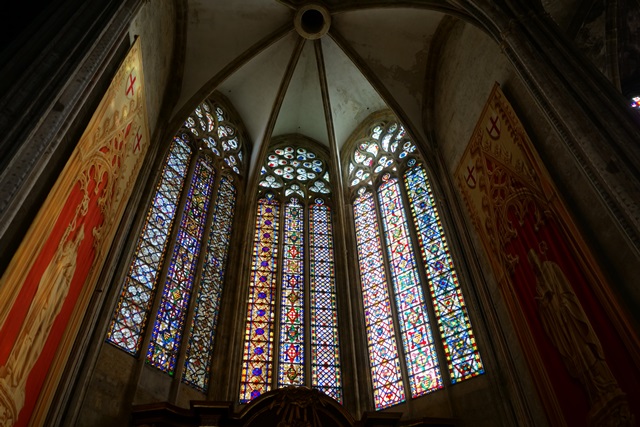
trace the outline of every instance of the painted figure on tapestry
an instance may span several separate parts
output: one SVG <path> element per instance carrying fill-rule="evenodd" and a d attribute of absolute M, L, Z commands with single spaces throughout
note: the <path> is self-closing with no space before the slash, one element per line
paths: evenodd
<path fill-rule="evenodd" d="M 528 255 L 528 259 L 536 274 L 536 289 L 540 318 L 545 331 L 561 355 L 564 363 L 571 376 L 579 380 L 588 396 L 592 406 L 597 404 L 608 396 L 620 393 L 618 385 L 605 360 L 601 344 L 571 286 L 558 264 L 550 261 L 540 261 L 535 251 L 531 249 Z"/>
<path fill-rule="evenodd" d="M 608 283 L 579 232 L 517 115 L 496 83 L 456 170 L 458 186 L 466 202 L 470 217 L 481 239 L 503 298 L 508 309 L 551 425 L 629 426 L 635 422 L 632 412 L 640 398 L 640 372 L 633 357 L 640 344 L 611 295 Z"/>
<path fill-rule="evenodd" d="M 66 359 L 70 354 L 89 302 L 97 285 L 99 275 L 141 167 L 148 145 L 148 127 L 144 100 L 141 49 L 137 39 L 115 76 L 103 99 L 41 207 L 0 281 L 0 334 L 3 344 L 0 348 L 0 426 L 42 425 L 63 372 Z"/>
<path fill-rule="evenodd" d="M 0 415 L 0 421 L 5 425 L 12 425 L 17 419 L 18 413 L 24 404 L 26 383 L 28 376 L 41 353 L 54 321 L 59 312 L 66 297 L 75 271 L 78 246 L 84 238 L 84 226 L 80 226 L 75 238 L 63 242 L 59 247 L 52 261 L 43 274 L 36 293 L 15 345 L 5 366 L 0 366 L 0 398 L 5 409 Z M 10 396 L 14 396 L 12 405 Z"/>

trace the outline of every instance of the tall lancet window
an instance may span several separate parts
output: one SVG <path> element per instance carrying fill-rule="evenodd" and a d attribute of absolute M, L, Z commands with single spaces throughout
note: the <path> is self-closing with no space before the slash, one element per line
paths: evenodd
<path fill-rule="evenodd" d="M 249 288 L 241 381 L 240 402 L 248 402 L 275 387 L 293 386 L 308 386 L 319 390 L 341 402 L 342 396 L 337 320 L 331 191 L 326 162 L 315 153 L 319 151 L 297 144 L 289 144 L 274 149 L 268 156 L 261 170 L 257 202 L 252 265 Z"/>
<path fill-rule="evenodd" d="M 409 396 L 413 398 L 442 388 L 446 380 L 453 384 L 484 372 L 474 336 L 427 174 L 416 148 L 401 124 L 393 120 L 375 122 L 351 149 L 346 173 L 353 209 L 362 294 L 375 407 L 380 409 L 403 402 Z"/>
<path fill-rule="evenodd" d="M 213 99 L 202 102 L 187 119 L 172 141 L 146 215 L 127 274 L 123 281 L 122 292 L 108 331 L 107 342 L 135 356 L 142 350 L 146 352 L 146 359 L 149 364 L 171 375 L 180 375 L 182 381 L 204 392 L 208 387 L 217 318 L 224 278 L 237 194 L 237 183 L 241 178 L 244 164 L 241 132 L 236 121 L 230 119 L 229 108 L 219 101 Z"/>

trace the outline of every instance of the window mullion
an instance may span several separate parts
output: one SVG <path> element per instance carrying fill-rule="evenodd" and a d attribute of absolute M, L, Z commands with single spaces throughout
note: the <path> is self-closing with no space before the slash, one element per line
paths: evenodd
<path fill-rule="evenodd" d="M 277 310 L 276 302 L 278 283 L 278 260 L 277 256 L 281 205 L 279 198 L 269 191 L 255 201 L 257 213 L 254 231 L 252 269 L 249 292 L 243 349 L 242 375 L 240 397 L 240 402 L 245 403 L 269 391 L 274 383 L 274 372 L 273 353 L 278 350 L 275 345 L 275 340 L 277 321 L 275 314 Z"/>
<path fill-rule="evenodd" d="M 393 284 L 394 278 L 387 248 L 389 244 L 385 231 L 384 224 L 383 215 L 379 202 L 379 195 L 378 191 L 381 184 L 379 182 L 373 191 L 374 205 L 376 212 L 378 230 L 381 241 L 381 249 L 383 262 L 387 279 L 387 285 L 389 293 L 391 297 L 390 305 L 395 333 L 396 347 L 403 350 L 398 352 L 398 354 L 402 376 L 402 380 L 405 391 L 405 400 L 410 401 L 411 394 L 411 390 L 409 382 L 409 374 L 407 368 L 407 363 L 404 351 L 404 346 L 401 334 L 402 329 L 399 320 L 399 315 L 397 304 L 397 298 Z"/>
<path fill-rule="evenodd" d="M 279 387 L 281 342 L 280 335 L 282 327 L 280 319 L 281 319 L 282 305 L 281 301 L 282 295 L 282 283 L 284 264 L 285 227 L 286 201 L 283 197 L 278 197 L 280 205 L 279 216 L 277 220 L 279 225 L 276 265 L 276 274 L 274 302 L 274 317 L 273 336 L 272 369 L 271 388 L 275 389 Z"/>
<path fill-rule="evenodd" d="M 148 348 L 151 341 L 153 330 L 153 326 L 156 321 L 159 309 L 166 284 L 166 280 L 169 268 L 169 258 L 173 252 L 177 239 L 178 231 L 180 228 L 180 220 L 184 212 L 190 188 L 197 163 L 198 157 L 197 152 L 190 143 L 190 147 L 194 153 L 191 158 L 188 171 L 184 180 L 184 184 L 178 205 L 176 209 L 176 214 L 168 243 L 167 243 L 162 267 L 157 279 L 156 291 L 154 298 L 154 302 L 147 321 L 146 330 L 143 341 L 140 346 L 140 349 L 147 349 L 141 352 L 139 357 L 141 369 L 147 359 Z"/>
<path fill-rule="evenodd" d="M 172 257 L 168 265 L 168 270 L 165 275 L 165 282 L 170 284 L 170 289 L 165 286 L 159 306 L 148 352 L 148 359 L 152 365 L 175 376 L 176 365 L 180 349 L 184 339 L 185 319 L 188 314 L 191 304 L 190 296 L 194 285 L 194 278 L 202 251 L 202 239 L 206 226 L 206 219 L 209 213 L 216 173 L 211 158 L 199 155 L 196 160 L 196 172 L 192 174 L 186 205 L 181 210 L 181 219 L 177 229 L 177 234 L 174 238 Z"/>
<path fill-rule="evenodd" d="M 195 309 L 197 303 L 196 298 L 199 293 L 201 285 L 202 272 L 207 250 L 206 242 L 208 241 L 212 226 L 212 216 L 216 206 L 218 192 L 222 176 L 222 173 L 216 173 L 214 184 L 211 193 L 209 206 L 205 221 L 205 225 L 200 243 L 200 251 L 194 274 L 193 285 L 191 291 L 190 301 L 188 309 L 183 325 L 183 330 L 181 344 L 176 361 L 176 367 L 172 384 L 170 396 L 170 400 L 175 402 L 178 395 L 179 386 L 182 380 L 187 347 L 185 339 L 189 340 L 190 327 L 193 321 Z"/>
<path fill-rule="evenodd" d="M 399 187 L 407 221 L 407 227 L 417 266 L 422 290 L 424 295 L 425 304 L 429 317 L 428 323 L 433 334 L 435 334 L 434 329 L 437 330 L 438 340 L 433 340 L 438 342 L 434 344 L 438 360 L 438 366 L 440 367 L 441 377 L 444 381 L 443 385 L 446 386 L 450 385 L 450 380 L 449 375 L 442 375 L 442 372 L 448 372 L 446 355 L 442 345 L 442 338 L 438 326 L 438 321 L 433 304 L 429 283 L 429 276 L 427 275 L 418 236 L 415 227 L 412 214 L 410 201 L 406 191 L 405 179 L 402 173 L 398 179 Z"/>
<path fill-rule="evenodd" d="M 303 214 L 303 234 L 304 238 L 303 242 L 304 286 L 303 290 L 304 304 L 304 314 L 303 331 L 305 335 L 304 344 L 304 356 L 303 363 L 305 375 L 305 385 L 312 388 L 311 349 L 311 276 L 310 265 L 311 261 L 310 240 L 310 213 L 309 211 L 311 203 L 307 198 L 302 208 Z"/>

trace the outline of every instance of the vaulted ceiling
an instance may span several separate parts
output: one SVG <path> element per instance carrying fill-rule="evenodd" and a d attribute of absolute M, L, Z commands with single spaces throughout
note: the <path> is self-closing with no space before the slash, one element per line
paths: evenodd
<path fill-rule="evenodd" d="M 187 40 L 182 91 L 174 115 L 185 117 L 209 91 L 218 90 L 230 100 L 242 118 L 254 145 L 253 163 L 264 141 L 280 135 L 298 133 L 311 138 L 330 148 L 333 140 L 338 151 L 357 126 L 370 114 L 381 109 L 393 108 L 414 132 L 422 132 L 422 111 L 425 93 L 425 78 L 429 48 L 433 35 L 445 14 L 424 8 L 397 6 L 338 8 L 339 2 L 299 6 L 294 3 L 271 0 L 244 0 L 240 2 L 214 2 L 207 0 L 190 0 L 188 6 Z"/>
<path fill-rule="evenodd" d="M 311 3 L 295 0 L 253 0 L 231 1 L 188 0 L 183 79 L 179 100 L 173 113 L 173 118 L 186 117 L 202 99 L 215 90 L 225 95 L 236 108 L 243 120 L 253 144 L 252 171 L 269 138 L 292 133 L 303 134 L 338 152 L 358 124 L 371 113 L 390 107 L 423 143 L 428 143 L 423 120 L 431 92 L 426 87 L 428 68 L 438 66 L 429 62 L 430 48 L 439 27 L 449 15 L 460 16 L 454 3 L 446 1 L 404 2 L 361 0 L 353 1 L 328 0 Z M 589 18 L 575 8 L 584 7 L 594 8 L 595 0 L 569 0 L 553 2 L 543 0 L 542 4 L 564 32 L 579 27 Z"/>

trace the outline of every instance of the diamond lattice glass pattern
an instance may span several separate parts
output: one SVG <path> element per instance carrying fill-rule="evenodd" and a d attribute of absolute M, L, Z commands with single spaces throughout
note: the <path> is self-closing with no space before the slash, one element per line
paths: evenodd
<path fill-rule="evenodd" d="M 121 296 L 107 335 L 107 341 L 134 355 L 138 354 L 142 336 L 154 295 L 158 272 L 163 260 L 168 238 L 174 219 L 178 202 L 184 183 L 186 173 L 191 156 L 191 150 L 183 139 L 175 137 L 165 162 L 160 180 L 136 245 L 136 250 L 124 282 Z"/>
<path fill-rule="evenodd" d="M 423 167 L 418 165 L 405 172 L 405 184 L 410 202 L 413 217 L 419 239 L 423 259 L 427 268 L 431 296 L 438 323 L 447 361 L 448 368 L 452 384 L 457 382 L 481 374 L 484 370 L 455 270 L 450 256 L 443 229 L 436 208 L 426 172 Z"/>
<path fill-rule="evenodd" d="M 380 380 L 375 372 L 377 362 L 375 348 L 371 348 L 373 331 L 387 330 L 370 326 L 392 315 L 387 293 L 369 291 L 367 283 L 380 285 L 386 283 L 385 268 L 389 271 L 395 297 L 399 331 L 397 343 L 402 343 L 410 391 L 413 397 L 442 388 L 443 384 L 435 349 L 441 343 L 448 367 L 447 371 L 452 384 L 480 374 L 484 371 L 457 277 L 429 185 L 426 170 L 419 164 L 422 160 L 415 145 L 402 125 L 394 121 L 381 121 L 371 125 L 369 133 L 355 142 L 347 168 L 347 182 L 357 196 L 354 202 L 355 223 L 360 261 L 360 272 L 365 310 L 365 319 L 370 345 L 374 399 L 378 409 L 402 401 L 382 398 L 378 390 Z M 423 293 L 430 290 L 429 304 L 433 307 L 441 340 L 433 341 L 428 319 L 428 307 Z M 388 250 L 383 255 L 380 241 L 372 238 L 380 230 L 384 230 L 384 245 Z M 424 262 L 417 263 L 413 247 L 419 247 Z M 377 202 L 369 199 L 372 189 L 379 195 Z M 389 333 L 388 343 L 396 343 L 395 333 Z M 381 226 L 376 223 L 377 208 L 381 214 Z M 385 309 L 370 309 L 375 304 L 383 304 Z M 357 213 L 366 206 L 370 213 Z M 408 221 L 410 208 L 413 221 Z M 362 220 L 366 215 L 372 216 L 367 221 Z"/>
<path fill-rule="evenodd" d="M 333 231 L 329 206 L 331 191 L 329 176 L 325 161 L 309 148 L 297 146 L 288 141 L 283 145 L 277 145 L 268 153 L 261 170 L 258 192 L 266 192 L 273 201 L 281 200 L 283 204 L 283 216 L 273 216 L 271 227 L 277 232 L 279 222 L 282 232 L 282 261 L 269 264 L 259 259 L 270 272 L 253 279 L 248 300 L 254 301 L 257 293 L 253 288 L 261 280 L 271 283 L 278 280 L 277 305 L 275 290 L 263 290 L 263 295 L 268 296 L 271 305 L 253 311 L 250 304 L 245 343 L 245 364 L 243 368 L 240 402 L 247 402 L 269 390 L 271 386 L 311 386 L 342 402 L 342 392 L 339 355 L 333 243 Z M 262 327 L 271 334 L 267 345 L 261 347 L 255 355 L 252 344 L 252 325 L 266 315 L 271 323 Z M 275 382 L 271 376 L 274 365 L 278 367 Z M 259 221 L 255 224 L 258 230 L 265 225 Z M 278 247 L 274 239 L 273 250 Z"/>
<path fill-rule="evenodd" d="M 173 376 L 178 355 L 184 354 L 183 382 L 203 392 L 207 390 L 210 372 L 213 344 L 235 205 L 235 188 L 231 183 L 244 169 L 241 133 L 221 102 L 208 98 L 200 104 L 187 119 L 173 140 L 137 245 L 118 305 L 107 336 L 107 341 L 134 355 L 138 355 L 159 285 L 164 282 L 152 331 L 146 361 Z M 183 206 L 180 224 L 174 222 L 178 206 Z M 186 176 L 191 176 L 189 191 L 184 191 Z M 190 305 L 193 289 L 199 290 L 194 303 Z M 185 329 L 190 333 L 187 340 L 181 339 Z M 193 319 L 188 329 L 184 324 L 186 318 Z M 215 176 L 221 176 L 216 191 Z M 201 247 L 206 247 L 205 254 L 200 254 Z M 185 340 L 187 349 L 180 349 Z M 206 225 L 207 217 L 214 221 Z M 217 202 L 210 203 L 214 196 Z"/>
<path fill-rule="evenodd" d="M 358 256 L 364 307 L 369 356 L 373 386 L 374 402 L 377 410 L 405 401 L 405 396 L 402 381 L 394 327 L 385 270 L 382 257 L 382 249 L 377 225 L 378 220 L 374 204 L 374 199 L 372 193 L 364 192 L 354 202 L 354 215 Z"/>
<path fill-rule="evenodd" d="M 399 186 L 395 178 L 384 180 L 378 190 L 378 194 L 385 233 L 385 240 L 387 249 L 399 323 L 412 396 L 416 397 L 442 387 L 442 380 L 432 336 L 426 306 L 407 223 Z"/>
<path fill-rule="evenodd" d="M 342 394 L 338 338 L 337 309 L 335 282 L 335 273 L 333 247 L 333 233 L 330 208 L 324 204 L 323 199 L 317 199 L 309 208 L 310 285 L 311 329 L 311 359 L 312 387 L 320 390 L 342 403 Z"/>

